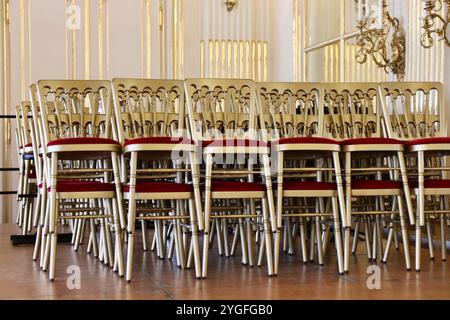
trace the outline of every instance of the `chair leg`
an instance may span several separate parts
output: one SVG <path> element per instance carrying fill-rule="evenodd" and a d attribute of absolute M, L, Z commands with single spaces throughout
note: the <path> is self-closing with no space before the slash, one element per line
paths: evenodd
<path fill-rule="evenodd" d="M 243 218 L 239 218 L 239 231 L 241 243 L 242 253 L 242 263 L 243 265 L 247 265 L 249 260 L 248 254 L 248 250 L 246 238 L 245 233 L 246 235 L 245 228 L 244 220 Z"/>
<path fill-rule="evenodd" d="M 431 229 L 431 223 L 429 217 L 426 217 L 426 228 L 428 243 L 429 251 L 429 255 L 431 260 L 434 260 L 434 241 Z"/>
<path fill-rule="evenodd" d="M 446 261 L 447 254 L 446 241 L 446 215 L 442 214 L 440 216 L 440 228 L 441 248 L 441 257 L 442 261 Z M 441 210 L 448 210 L 447 196 L 441 196 L 440 202 L 441 204 Z"/>
<path fill-rule="evenodd" d="M 206 278 L 207 274 L 208 261 L 209 245 L 210 220 L 211 202 L 212 201 L 211 194 L 211 181 L 213 160 L 211 154 L 206 154 L 206 163 L 205 186 L 205 205 L 204 226 L 203 249 L 202 278 Z M 243 237 L 243 233 L 241 233 L 241 238 Z"/>
<path fill-rule="evenodd" d="M 400 221 L 402 236 L 403 247 L 404 249 L 405 263 L 406 269 L 409 271 L 411 268 L 410 256 L 409 243 L 409 239 L 408 226 L 407 226 L 404 212 L 404 208 L 402 198 L 401 196 L 398 196 L 398 205 L 399 211 Z"/>
<path fill-rule="evenodd" d="M 370 236 L 369 227 L 369 221 L 368 223 L 369 217 L 363 217 L 364 219 L 364 232 L 365 236 L 366 248 L 369 261 L 370 260 L 372 259 L 371 250 Z"/>
<path fill-rule="evenodd" d="M 235 225 L 234 229 L 234 233 L 232 243 L 230 255 L 234 257 L 237 251 L 237 247 L 239 239 L 239 229 L 238 225 Z"/>
<path fill-rule="evenodd" d="M 333 220 L 334 228 L 334 236 L 338 262 L 338 270 L 339 274 L 344 274 L 343 253 L 342 247 L 341 228 L 339 218 L 338 202 L 336 197 L 332 197 L 331 201 L 332 201 Z"/>
<path fill-rule="evenodd" d="M 137 157 L 137 153 L 132 151 L 131 155 L 130 166 L 130 186 L 129 193 L 128 216 L 128 225 L 127 230 L 128 234 L 127 253 L 126 277 L 126 281 L 129 282 L 131 281 L 132 268 L 133 260 L 134 249 L 135 231 L 136 207 L 135 195 L 136 181 Z"/>
<path fill-rule="evenodd" d="M 112 199 L 113 219 L 114 226 L 115 248 L 116 248 L 115 253 L 115 261 L 117 261 L 117 270 L 120 277 L 123 277 L 124 273 L 123 256 L 122 235 L 121 237 L 122 232 L 119 215 L 118 205 L 121 207 L 122 203 L 118 203 L 117 199 Z"/>
<path fill-rule="evenodd" d="M 416 236 L 415 243 L 415 267 L 417 272 L 421 271 L 420 270 L 421 264 L 421 228 L 420 221 L 419 217 L 417 217 L 416 224 L 416 231 L 415 238 Z"/>
<path fill-rule="evenodd" d="M 51 166 L 50 199 L 50 211 L 49 226 L 50 246 L 49 250 L 50 255 L 49 268 L 49 279 L 53 281 L 55 277 L 55 266 L 56 254 L 57 236 L 58 214 L 58 209 L 56 196 L 57 172 L 57 168 L 58 156 L 56 153 L 52 153 L 51 158 Z"/>
<path fill-rule="evenodd" d="M 302 255 L 303 263 L 308 263 L 308 256 L 306 239 L 307 235 L 306 232 L 305 222 L 303 217 L 300 217 L 299 222 L 300 241 L 301 243 Z"/>
<path fill-rule="evenodd" d="M 267 266 L 268 276 L 277 275 L 277 273 L 274 273 L 274 269 L 272 252 L 271 239 L 271 232 L 270 219 L 268 211 L 268 203 L 266 198 L 263 198 L 262 201 L 263 226 L 264 230 L 265 239 Z"/>
<path fill-rule="evenodd" d="M 360 220 L 361 219 L 357 218 L 355 224 L 354 234 L 352 246 L 352 254 L 356 254 L 359 239 L 360 225 Z"/>
<path fill-rule="evenodd" d="M 195 209 L 195 205 L 194 200 L 189 200 L 189 207 L 191 226 L 191 242 L 193 250 L 194 260 L 194 265 L 196 277 L 197 279 L 201 278 L 201 262 L 199 250 L 198 235 L 198 230 L 197 217 Z"/>

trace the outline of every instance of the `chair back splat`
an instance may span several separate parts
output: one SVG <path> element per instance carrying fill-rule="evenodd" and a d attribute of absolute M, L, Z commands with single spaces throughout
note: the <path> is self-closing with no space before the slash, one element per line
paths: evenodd
<path fill-rule="evenodd" d="M 433 82 L 421 83 L 416 82 L 394 83 L 385 82 L 380 84 L 379 88 L 383 113 L 387 124 L 386 126 L 389 137 L 405 140 L 434 137 L 447 137 L 447 128 L 445 115 L 443 83 Z"/>
<path fill-rule="evenodd" d="M 113 79 L 113 94 L 120 107 L 115 108 L 115 114 L 119 136 L 119 140 L 123 145 L 127 139 L 131 139 L 147 137 L 186 137 L 187 139 L 188 134 L 185 130 L 184 85 L 182 81 L 176 80 L 157 80 L 135 79 Z"/>
<path fill-rule="evenodd" d="M 276 140 L 282 138 L 309 137 L 322 137 L 324 132 L 323 119 L 323 110 L 321 106 L 321 102 L 322 85 L 319 83 L 270 83 L 258 83 L 259 95 L 261 104 L 263 120 L 261 126 L 267 130 L 268 140 Z"/>
<path fill-rule="evenodd" d="M 378 89 L 378 83 L 330 83 L 324 85 L 324 123 L 326 135 L 337 140 L 364 138 L 371 138 L 383 136 L 383 131 L 381 123 L 381 110 L 379 102 Z"/>

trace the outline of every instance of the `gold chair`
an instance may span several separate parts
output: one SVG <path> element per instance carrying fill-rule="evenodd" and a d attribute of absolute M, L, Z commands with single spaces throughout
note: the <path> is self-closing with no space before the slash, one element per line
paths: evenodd
<path fill-rule="evenodd" d="M 314 243 L 317 242 L 317 252 L 319 264 L 323 264 L 323 258 L 329 238 L 330 219 L 334 227 L 334 235 L 338 261 L 338 270 L 340 274 L 344 274 L 342 247 L 340 210 L 344 227 L 347 227 L 345 212 L 344 196 L 339 156 L 340 148 L 339 143 L 333 140 L 324 138 L 323 92 L 322 85 L 318 83 L 259 83 L 258 89 L 261 106 L 260 116 L 262 129 L 267 135 L 272 145 L 272 159 L 277 161 L 273 167 L 276 171 L 277 177 L 277 229 L 275 237 L 274 272 L 278 273 L 282 223 L 283 217 L 285 222 L 285 239 L 289 246 L 289 251 L 293 253 L 293 245 L 291 220 L 298 218 L 303 258 L 304 263 L 308 261 L 307 255 L 305 219 L 311 219 L 311 246 L 310 253 L 312 260 L 314 256 Z M 322 224 L 327 224 L 326 229 L 322 230 Z M 323 244 L 321 238 L 326 235 Z M 331 176 L 335 173 L 335 179 Z M 330 202 L 325 203 L 328 198 Z"/>
<path fill-rule="evenodd" d="M 155 242 L 160 259 L 165 257 L 167 229 L 162 227 L 162 221 L 172 222 L 171 247 L 175 246 L 178 266 L 184 269 L 190 267 L 193 257 L 197 279 L 201 276 L 198 240 L 198 228 L 202 226 L 201 203 L 198 168 L 194 159 L 194 146 L 185 125 L 186 118 L 184 85 L 182 81 L 174 80 L 118 79 L 113 79 L 112 85 L 119 140 L 123 146 L 125 157 L 129 159 L 130 164 L 124 189 L 124 197 L 128 202 L 128 239 L 126 281 L 131 281 L 132 268 L 134 251 L 135 225 L 136 218 L 143 222 L 144 245 L 146 244 L 145 235 L 146 229 L 144 221 L 151 220 L 155 222 Z M 190 247 L 185 236 L 188 228 L 191 235 Z M 138 201 L 140 206 L 136 207 Z"/>
<path fill-rule="evenodd" d="M 265 237 L 260 242 L 260 257 L 265 248 L 268 275 L 273 275 L 271 223 L 274 231 L 276 225 L 271 180 L 270 176 L 269 147 L 265 141 L 259 140 L 257 129 L 257 119 L 258 109 L 255 83 L 250 80 L 200 79 L 187 79 L 185 82 L 190 128 L 199 156 L 203 156 L 205 160 L 204 195 L 205 204 L 202 277 L 206 279 L 209 254 L 209 237 L 211 230 L 211 219 L 215 224 L 218 237 L 223 235 L 223 243 L 227 251 L 228 244 L 228 222 L 235 227 L 235 235 L 232 246 L 237 242 L 237 234 L 240 238 L 242 246 L 242 262 L 251 266 L 255 265 L 255 233 Z M 257 207 L 257 200 L 262 204 Z"/>
<path fill-rule="evenodd" d="M 450 195 L 450 180 L 446 179 L 448 168 L 446 164 L 446 158 L 450 153 L 450 139 L 447 135 L 447 125 L 444 100 L 445 95 L 443 83 L 433 82 L 415 82 L 393 83 L 386 82 L 378 84 L 388 136 L 405 142 L 406 155 L 411 177 L 411 186 L 414 190 L 416 201 L 416 253 L 415 267 L 418 272 L 421 266 L 421 229 L 425 224 L 427 229 L 430 257 L 434 259 L 434 249 L 431 231 L 431 221 L 436 219 L 440 221 L 441 251 L 442 260 L 446 260 L 446 226 L 447 215 L 450 211 L 448 205 L 448 195 Z"/>
<path fill-rule="evenodd" d="M 22 234 L 24 235 L 32 231 L 33 211 L 33 206 L 34 190 L 36 186 L 36 171 L 34 157 L 34 146 L 31 137 L 31 130 L 29 121 L 30 105 L 30 101 L 25 101 L 16 107 L 17 133 L 17 138 L 19 149 L 18 156 L 19 170 L 18 193 L 18 209 L 17 222 L 19 227 L 22 228 Z"/>
<path fill-rule="evenodd" d="M 403 201 L 406 200 L 408 213 L 410 221 L 414 222 L 406 173 L 406 168 L 403 156 L 403 143 L 399 140 L 383 137 L 383 123 L 381 119 L 381 109 L 377 83 L 330 83 L 324 85 L 325 120 L 326 132 L 329 137 L 340 141 L 345 160 L 346 207 L 348 224 L 352 223 L 352 218 L 356 217 L 353 250 L 356 250 L 361 225 L 364 225 L 367 251 L 369 259 L 379 259 L 386 263 L 389 253 L 391 241 L 388 241 L 383 253 L 382 234 L 382 225 L 390 226 L 390 236 L 394 235 L 396 220 L 400 220 L 404 251 L 406 269 L 410 270 L 410 260 L 407 229 L 405 218 Z M 344 268 L 347 273 L 349 269 L 350 243 L 350 229 L 345 231 L 344 258 Z M 393 197 L 389 202 L 389 197 Z"/>
<path fill-rule="evenodd" d="M 122 253 L 120 231 L 120 212 L 116 200 L 121 200 L 121 187 L 119 175 L 118 155 L 121 151 L 120 143 L 111 138 L 112 109 L 110 103 L 111 98 L 109 81 L 57 80 L 40 80 L 37 84 L 40 111 L 35 110 L 35 114 L 40 112 L 42 135 L 42 153 L 46 163 L 46 180 L 48 184 L 49 201 L 48 216 L 44 219 L 47 226 L 43 228 L 48 230 L 45 246 L 43 270 L 49 269 L 49 279 L 54 281 L 58 227 L 59 221 L 86 219 L 90 222 L 91 233 L 88 247 L 93 248 L 94 254 L 113 266 L 113 262 L 118 265 L 119 274 L 123 274 Z M 72 175 L 69 180 L 65 172 L 81 174 L 91 173 L 90 179 L 77 179 Z M 114 227 L 116 249 L 114 255 L 109 227 L 109 219 Z M 95 219 L 100 223 L 100 244 L 97 244 L 97 237 Z M 113 179 L 109 176 L 113 172 Z M 114 184 L 109 183 L 114 179 Z"/>

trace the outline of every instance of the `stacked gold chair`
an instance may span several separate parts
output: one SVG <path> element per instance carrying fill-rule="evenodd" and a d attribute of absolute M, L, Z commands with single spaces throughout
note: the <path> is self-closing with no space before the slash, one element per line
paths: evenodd
<path fill-rule="evenodd" d="M 228 247 L 228 222 L 236 227 L 233 242 L 233 252 L 239 235 L 242 246 L 242 262 L 251 266 L 255 265 L 255 244 L 258 240 L 260 262 L 265 250 L 268 275 L 274 275 L 271 231 L 275 231 L 276 227 L 269 159 L 269 147 L 266 141 L 260 139 L 256 130 L 258 110 L 256 91 L 256 84 L 250 80 L 198 79 L 187 79 L 185 82 L 190 128 L 199 155 L 204 161 L 204 228 L 202 277 L 206 279 L 209 255 L 211 222 L 215 223 L 218 236 L 223 236 L 223 245 Z"/>
<path fill-rule="evenodd" d="M 120 143 L 112 138 L 112 116 L 110 81 L 96 81 L 42 80 L 37 83 L 39 107 L 33 114 L 40 114 L 41 145 L 48 189 L 49 201 L 43 228 L 48 232 L 45 236 L 43 270 L 49 269 L 49 279 L 55 279 L 55 270 L 58 226 L 60 221 L 89 221 L 91 230 L 88 247 L 106 264 L 117 267 L 119 274 L 123 274 L 121 241 L 120 210 L 116 200 L 121 200 L 121 186 L 119 178 L 119 169 L 118 156 L 121 151 Z M 81 236 L 84 224 L 80 223 L 69 223 L 75 235 Z M 114 253 L 109 224 L 114 228 L 116 249 Z M 100 226 L 100 243 L 97 242 L 97 222 Z"/>
<path fill-rule="evenodd" d="M 33 213 L 33 206 L 34 190 L 36 186 L 36 171 L 34 157 L 34 146 L 32 143 L 32 137 L 29 119 L 31 109 L 29 101 L 25 101 L 16 107 L 17 130 L 16 132 L 19 149 L 18 156 L 19 170 L 18 193 L 18 207 L 17 222 L 19 227 L 22 228 L 22 234 L 30 233 L 32 229 Z"/>
<path fill-rule="evenodd" d="M 339 142 L 324 137 L 323 91 L 321 83 L 259 83 L 259 94 L 262 111 L 260 115 L 262 129 L 267 135 L 272 145 L 272 153 L 273 167 L 276 171 L 277 179 L 277 229 L 275 237 L 274 272 L 278 273 L 282 223 L 285 222 L 285 244 L 288 243 L 290 253 L 294 252 L 294 242 L 291 221 L 298 220 L 298 231 L 300 235 L 303 258 L 304 263 L 308 261 L 306 239 L 306 219 L 311 219 L 310 259 L 314 260 L 314 244 L 317 243 L 317 253 L 319 264 L 323 264 L 324 256 L 329 239 L 330 223 L 334 228 L 334 235 L 338 264 L 338 270 L 340 274 L 344 273 L 343 260 L 340 211 L 342 215 L 343 226 L 347 227 L 345 212 L 343 188 L 339 155 L 340 149 Z M 321 228 L 326 225 L 325 230 Z"/>
<path fill-rule="evenodd" d="M 393 83 L 386 82 L 380 83 L 379 88 L 388 136 L 405 142 L 407 161 L 411 176 L 411 183 L 416 199 L 416 242 L 415 267 L 418 272 L 421 267 L 421 229 L 425 224 L 427 229 L 430 257 L 434 259 L 434 249 L 431 228 L 432 221 L 440 221 L 441 252 L 442 260 L 446 260 L 446 229 L 449 210 L 448 203 L 448 195 L 450 195 L 450 180 L 446 179 L 448 168 L 446 164 L 446 158 L 450 153 L 450 139 L 447 135 L 447 125 L 444 100 L 445 95 L 443 84 L 434 82 L 415 82 Z"/>
<path fill-rule="evenodd" d="M 381 109 L 377 83 L 330 83 L 324 85 L 325 121 L 326 131 L 330 138 L 341 140 L 341 144 L 345 162 L 346 218 L 350 224 L 355 217 L 356 219 L 353 249 L 356 249 L 361 225 L 363 225 L 366 241 L 366 248 L 369 259 L 378 259 L 386 262 L 389 253 L 390 241 L 383 251 L 382 234 L 383 225 L 392 227 L 399 219 L 401 227 L 406 269 L 410 270 L 410 259 L 404 201 L 406 200 L 409 219 L 413 224 L 414 220 L 403 153 L 403 143 L 398 140 L 384 137 Z M 349 271 L 350 241 L 350 229 L 345 231 L 344 252 L 344 265 L 345 271 Z"/>
<path fill-rule="evenodd" d="M 193 259 L 197 278 L 201 276 L 201 268 L 198 238 L 198 227 L 202 228 L 203 220 L 201 213 L 201 203 L 198 167 L 195 160 L 195 147 L 186 128 L 185 97 L 183 80 L 113 79 L 112 83 L 113 89 L 114 105 L 118 131 L 118 137 L 124 149 L 123 175 L 125 185 L 123 189 L 124 197 L 128 202 L 128 217 L 127 226 L 128 236 L 127 251 L 126 280 L 131 282 L 135 236 L 135 222 L 136 218 L 142 221 L 153 220 L 155 224 L 155 245 L 160 258 L 165 258 L 168 230 L 172 230 L 169 250 L 175 247 L 178 266 L 184 269 L 190 267 Z M 171 222 L 170 227 L 163 227 L 162 221 Z M 145 222 L 141 232 L 146 233 Z M 191 236 L 190 245 L 187 236 L 188 232 Z"/>

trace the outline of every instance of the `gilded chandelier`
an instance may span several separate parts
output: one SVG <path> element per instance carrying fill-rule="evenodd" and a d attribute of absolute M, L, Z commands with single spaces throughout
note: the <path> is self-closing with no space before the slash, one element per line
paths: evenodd
<path fill-rule="evenodd" d="M 363 64 L 367 61 L 368 56 L 372 56 L 373 60 L 377 66 L 384 69 L 386 73 L 391 72 L 396 75 L 399 80 L 404 79 L 405 67 L 405 34 L 400 28 L 398 19 L 391 16 L 388 10 L 386 0 L 380 0 L 377 10 L 371 10 L 367 4 L 368 0 L 364 1 L 366 5 L 363 5 L 363 0 L 358 0 L 358 21 L 357 29 L 360 31 L 356 38 L 357 49 L 356 56 L 358 63 Z"/>
<path fill-rule="evenodd" d="M 424 31 L 420 39 L 422 47 L 429 48 L 434 45 L 435 39 L 440 40 L 445 42 L 447 46 L 450 46 L 450 0 L 425 0 L 424 8 L 425 12 L 425 16 L 422 27 Z M 444 10 L 443 9 L 444 2 L 446 6 L 446 13 L 443 17 L 440 13 Z"/>

